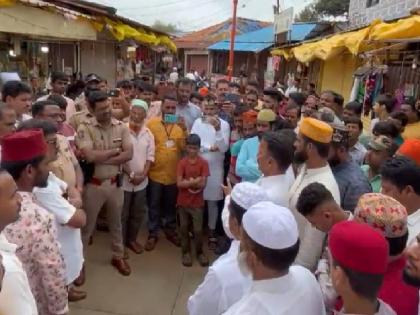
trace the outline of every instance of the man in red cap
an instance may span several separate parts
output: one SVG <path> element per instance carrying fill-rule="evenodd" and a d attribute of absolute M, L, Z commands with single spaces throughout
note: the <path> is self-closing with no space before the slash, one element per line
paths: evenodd
<path fill-rule="evenodd" d="M 338 294 L 342 297 L 344 305 L 341 311 L 335 314 L 340 315 L 349 314 L 370 315 L 397 315 L 390 306 L 377 298 L 379 290 L 382 286 L 383 278 L 387 268 L 388 260 L 388 245 L 385 239 L 381 234 L 365 224 L 361 224 L 353 221 L 346 221 L 337 224 L 333 227 L 329 235 L 328 245 L 329 245 L 331 268 L 331 276 L 333 285 Z"/>
<path fill-rule="evenodd" d="M 2 157 L 1 166 L 10 173 L 16 182 L 19 194 L 22 199 L 22 205 L 19 220 L 6 227 L 5 234 L 9 241 L 18 245 L 17 254 L 23 265 L 28 277 L 32 292 L 36 300 L 39 314 L 66 314 L 68 310 L 68 296 L 66 284 L 65 268 L 59 245 L 53 216 L 44 209 L 34 203 L 34 198 L 32 192 L 34 187 L 46 187 L 48 176 L 48 163 L 47 144 L 41 130 L 29 130 L 15 133 L 3 138 L 2 147 Z"/>
<path fill-rule="evenodd" d="M 419 299 L 418 290 L 407 285 L 402 280 L 403 269 L 406 263 L 405 257 L 403 255 L 407 242 L 408 235 L 407 220 L 407 212 L 404 206 L 394 199 L 388 196 L 376 193 L 370 193 L 362 196 L 359 201 L 354 213 L 354 221 L 367 224 L 382 234 L 388 242 L 389 248 L 387 269 L 384 275 L 383 283 L 378 293 L 378 297 L 389 305 L 396 311 L 398 315 L 406 315 L 417 314 L 418 310 Z"/>

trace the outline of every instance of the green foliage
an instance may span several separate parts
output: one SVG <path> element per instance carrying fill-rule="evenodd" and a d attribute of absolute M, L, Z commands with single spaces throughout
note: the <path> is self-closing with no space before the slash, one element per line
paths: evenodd
<path fill-rule="evenodd" d="M 349 8 L 350 0 L 317 0 L 315 3 L 314 8 L 316 12 L 323 16 L 332 16 L 334 17 L 341 16 L 347 13 Z"/>
<path fill-rule="evenodd" d="M 311 4 L 307 6 L 296 16 L 295 21 L 298 22 L 316 22 L 320 20 L 320 18 L 319 14 L 315 11 L 314 6 L 315 5 Z"/>
<path fill-rule="evenodd" d="M 314 2 L 308 5 L 298 14 L 296 18 L 296 22 L 310 22 L 319 21 L 325 19 L 338 17 L 346 15 L 348 11 L 350 0 L 315 0 Z"/>
<path fill-rule="evenodd" d="M 172 34 L 176 33 L 180 31 L 178 27 L 174 24 L 170 23 L 166 23 L 159 20 L 156 20 L 152 26 L 152 28 L 153 28 L 162 32 Z"/>

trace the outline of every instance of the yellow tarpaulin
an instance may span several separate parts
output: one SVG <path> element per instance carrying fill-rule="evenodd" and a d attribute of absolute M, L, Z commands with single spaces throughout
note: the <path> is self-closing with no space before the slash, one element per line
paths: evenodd
<path fill-rule="evenodd" d="M 105 21 L 109 29 L 112 34 L 118 41 L 122 41 L 126 39 L 132 39 L 141 43 L 148 45 L 154 46 L 161 45 L 166 47 L 172 51 L 172 52 L 176 52 L 176 47 L 172 40 L 168 36 L 164 35 L 157 35 L 152 32 L 149 32 L 141 28 L 137 29 L 126 24 L 120 22 L 116 22 L 109 19 L 105 17 Z"/>
<path fill-rule="evenodd" d="M 292 56 L 302 63 L 307 63 L 315 59 L 328 60 L 344 52 L 349 52 L 354 55 L 356 55 L 362 52 L 377 48 L 383 44 L 379 41 L 390 39 L 403 39 L 420 37 L 420 16 L 413 16 L 413 17 L 402 19 L 393 23 L 385 23 L 378 20 L 373 21 L 369 26 L 359 30 L 338 34 L 313 42 L 305 43 L 299 46 L 290 49 L 286 48 L 272 50 L 272 54 L 283 56 L 288 59 Z"/>
<path fill-rule="evenodd" d="M 283 49 L 278 48 L 273 50 L 272 49 L 271 54 L 274 56 L 282 56 L 287 60 L 291 59 L 293 56 L 292 49 L 287 48 Z"/>
<path fill-rule="evenodd" d="M 413 38 L 420 37 L 420 16 L 413 16 L 408 18 L 399 20 L 399 21 L 392 23 L 382 23 L 374 27 L 370 33 L 369 40 L 379 40 L 396 39 L 400 39 Z"/>
<path fill-rule="evenodd" d="M 167 48 L 172 52 L 176 52 L 177 48 L 173 41 L 167 36 L 154 33 L 153 31 L 149 31 L 142 28 L 137 28 L 119 21 L 115 21 L 105 17 L 98 17 L 94 18 L 83 14 L 75 15 L 74 19 L 76 19 L 89 22 L 93 29 L 97 32 L 102 32 L 105 26 L 107 27 L 116 40 L 121 41 L 128 39 L 132 39 L 140 43 L 151 46 L 163 46 Z M 0 7 L 10 7 L 15 5 L 18 3 L 26 4 L 28 2 L 29 6 L 31 6 L 31 2 L 27 1 L 9 0 L 0 0 Z M 45 9 L 55 11 L 51 6 L 56 6 L 48 2 Z"/>
<path fill-rule="evenodd" d="M 15 0 L 0 0 L 0 7 L 6 7 L 11 6 L 15 4 Z"/>

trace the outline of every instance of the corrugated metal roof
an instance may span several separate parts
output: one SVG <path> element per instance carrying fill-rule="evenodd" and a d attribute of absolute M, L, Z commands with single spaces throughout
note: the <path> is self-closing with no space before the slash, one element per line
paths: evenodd
<path fill-rule="evenodd" d="M 274 34 L 273 25 L 253 32 L 251 32 L 237 36 L 236 35 L 235 42 L 235 51 L 252 52 L 259 52 L 267 48 L 268 48 L 274 44 Z M 290 38 L 290 42 L 298 42 L 304 40 L 307 35 L 311 33 L 312 29 L 313 31 L 317 25 L 317 23 L 293 23 Z M 223 40 L 208 47 L 209 50 L 230 50 L 230 40 Z"/>
<path fill-rule="evenodd" d="M 251 32 L 237 36 L 236 35 L 235 42 L 235 51 L 250 52 L 259 52 L 267 48 L 268 48 L 274 44 L 274 35 L 273 26 L 270 26 L 253 32 Z M 226 41 L 221 41 L 208 47 L 209 50 L 230 50 L 230 41 L 224 40 Z"/>
<path fill-rule="evenodd" d="M 228 39 L 230 35 L 231 23 L 231 19 L 227 19 L 229 20 L 223 22 L 195 32 L 186 35 L 174 40 L 178 48 L 197 49 L 205 49 L 209 46 L 219 41 Z M 243 34 L 261 29 L 271 24 L 272 23 L 242 18 L 237 18 L 237 34 Z"/>
<path fill-rule="evenodd" d="M 293 23 L 292 26 L 290 41 L 295 42 L 304 40 L 309 33 L 317 26 L 317 23 Z"/>

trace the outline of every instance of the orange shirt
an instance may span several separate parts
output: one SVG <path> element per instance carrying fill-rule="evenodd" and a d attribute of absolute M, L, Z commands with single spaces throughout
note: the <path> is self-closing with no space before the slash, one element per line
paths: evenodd
<path fill-rule="evenodd" d="M 177 179 L 177 165 L 185 146 L 185 141 L 187 134 L 177 124 L 164 124 L 161 117 L 156 117 L 147 122 L 147 126 L 153 135 L 155 140 L 155 160 L 150 169 L 149 174 L 149 178 L 154 181 L 164 185 L 171 185 L 176 183 Z"/>

